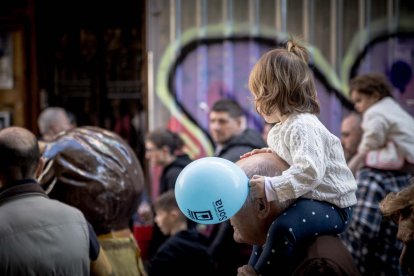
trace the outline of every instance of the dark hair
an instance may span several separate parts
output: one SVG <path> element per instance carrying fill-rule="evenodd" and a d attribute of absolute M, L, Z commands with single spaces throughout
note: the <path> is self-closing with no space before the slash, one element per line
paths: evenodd
<path fill-rule="evenodd" d="M 387 97 L 392 97 L 392 88 L 387 80 L 384 75 L 376 73 L 370 73 L 366 74 L 360 75 L 354 78 L 350 81 L 349 90 L 349 95 L 351 95 L 352 91 L 357 91 L 362 94 L 368 95 L 372 95 L 377 92 L 380 98 L 381 99 Z"/>
<path fill-rule="evenodd" d="M 241 117 L 245 115 L 243 110 L 239 103 L 234 100 L 230 99 L 222 99 L 217 101 L 213 104 L 213 105 L 210 111 L 221 112 L 225 112 L 229 114 L 231 118 L 237 118 Z"/>
<path fill-rule="evenodd" d="M 176 200 L 174 191 L 172 189 L 161 194 L 158 198 L 154 203 L 154 208 L 157 212 L 157 210 L 161 210 L 168 211 L 174 208 L 179 208 Z"/>
<path fill-rule="evenodd" d="M 184 147 L 184 143 L 183 141 L 178 134 L 169 130 L 164 128 L 154 130 L 147 135 L 146 140 L 151 141 L 157 148 L 161 148 L 165 146 L 168 147 L 170 153 L 174 155 L 174 152 L 183 148 Z"/>

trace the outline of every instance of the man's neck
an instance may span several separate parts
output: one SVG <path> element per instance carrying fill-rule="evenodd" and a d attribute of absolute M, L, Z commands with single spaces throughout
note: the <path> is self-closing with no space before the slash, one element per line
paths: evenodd
<path fill-rule="evenodd" d="M 181 231 L 187 230 L 188 229 L 187 224 L 186 222 L 182 222 L 178 223 L 172 230 L 171 228 L 171 236 L 176 234 Z"/>
<path fill-rule="evenodd" d="M 166 167 L 172 163 L 176 160 L 176 156 L 172 155 L 169 155 L 171 156 L 168 156 L 164 162 L 164 167 Z"/>

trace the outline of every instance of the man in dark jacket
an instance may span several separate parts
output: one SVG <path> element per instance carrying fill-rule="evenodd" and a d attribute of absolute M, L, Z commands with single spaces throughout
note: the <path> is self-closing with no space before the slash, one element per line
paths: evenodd
<path fill-rule="evenodd" d="M 100 246 L 96 236 L 82 213 L 77 209 L 55 200 L 50 200 L 35 179 L 41 172 L 43 164 L 40 158 L 39 146 L 35 137 L 30 131 L 19 127 L 10 127 L 0 131 L 0 249 L 0 275 L 91 275 L 109 275 L 111 268 Z M 98 265 L 101 261 L 105 262 L 103 266 Z M 91 270 L 90 261 L 94 261 Z"/>
<path fill-rule="evenodd" d="M 214 103 L 210 111 L 209 118 L 209 128 L 210 134 L 215 144 L 215 156 L 224 158 L 231 161 L 235 162 L 240 159 L 241 155 L 254 149 L 266 147 L 266 144 L 260 133 L 252 129 L 247 128 L 245 115 L 242 108 L 236 101 L 228 99 L 223 99 Z"/>
<path fill-rule="evenodd" d="M 215 156 L 220 157 L 235 162 L 240 159 L 241 155 L 254 149 L 267 147 L 260 133 L 252 129 L 247 128 L 245 115 L 242 108 L 236 101 L 228 99 L 222 99 L 214 103 L 209 114 L 209 128 L 210 134 L 215 144 Z M 243 244 L 236 243 L 233 238 L 233 231 L 228 220 L 218 225 L 214 225 L 210 237 L 212 241 L 209 250 L 215 261 L 220 275 L 236 275 L 238 267 L 246 263 L 250 255 L 251 248 Z"/>

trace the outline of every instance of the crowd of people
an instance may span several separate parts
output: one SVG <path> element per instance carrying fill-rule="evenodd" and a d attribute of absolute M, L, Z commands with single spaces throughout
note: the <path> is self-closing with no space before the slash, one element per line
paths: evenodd
<path fill-rule="evenodd" d="M 72 114 L 59 107 L 48 107 L 38 116 L 39 138 L 27 129 L 14 126 L 0 130 L 0 234 L 0 275 L 316 275 L 414 275 L 414 119 L 392 97 L 392 89 L 382 74 L 362 74 L 351 80 L 349 94 L 356 109 L 343 118 L 340 137 L 336 137 L 318 119 L 319 105 L 306 48 L 294 40 L 289 40 L 285 46 L 265 53 L 254 66 L 249 79 L 249 89 L 253 97 L 254 106 L 264 121 L 263 133 L 248 127 L 246 115 L 241 105 L 233 99 L 219 99 L 209 109 L 209 135 L 214 143 L 214 156 L 235 162 L 249 177 L 249 194 L 242 208 L 228 220 L 214 225 L 200 225 L 187 218 L 179 208 L 174 195 L 175 183 L 180 173 L 193 159 L 186 153 L 185 144 L 179 134 L 165 127 L 149 131 L 145 137 L 145 156 L 150 166 L 161 168 L 154 199 L 148 187 L 142 166 L 127 141 L 115 133 L 97 127 L 77 126 Z M 133 233 L 132 226 L 136 221 L 152 227 L 152 237 L 148 251 L 143 255 Z"/>

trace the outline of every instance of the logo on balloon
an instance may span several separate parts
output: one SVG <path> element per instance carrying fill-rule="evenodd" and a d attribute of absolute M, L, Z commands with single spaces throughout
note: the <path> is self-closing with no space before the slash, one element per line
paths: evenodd
<path fill-rule="evenodd" d="M 192 211 L 188 209 L 188 216 L 193 220 L 199 220 L 203 221 L 208 220 L 213 220 L 213 218 L 211 212 L 209 210 L 205 211 Z"/>

